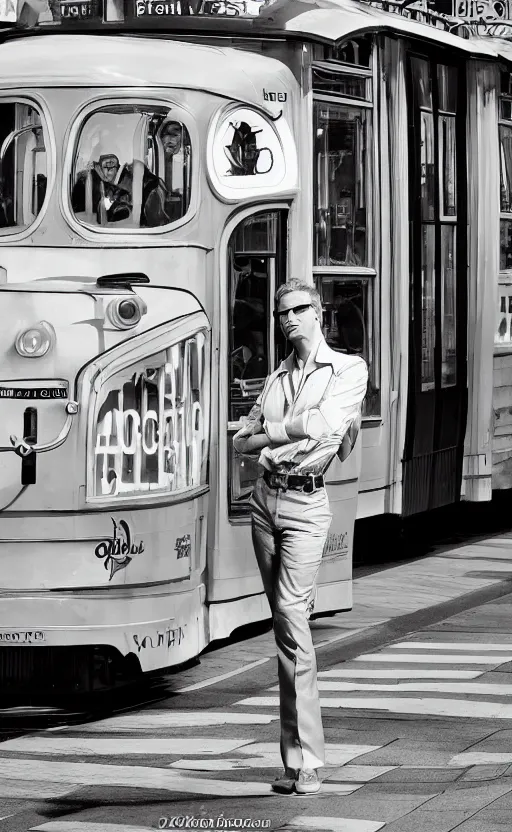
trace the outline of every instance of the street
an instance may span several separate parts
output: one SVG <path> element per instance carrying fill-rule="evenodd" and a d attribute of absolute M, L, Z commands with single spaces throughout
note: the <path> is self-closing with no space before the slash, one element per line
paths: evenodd
<path fill-rule="evenodd" d="M 372 626 L 355 628 L 347 638 L 324 638 L 330 622 L 332 632 L 339 616 L 314 621 L 327 752 L 321 794 L 307 797 L 273 795 L 269 785 L 279 771 L 277 677 L 270 632 L 208 654 L 199 666 L 169 678 L 167 697 L 156 703 L 78 725 L 59 725 L 10 737 L 0 743 L 0 832 L 135 832 L 157 828 L 268 828 L 282 832 L 324 830 L 347 832 L 451 832 L 509 832 L 512 818 L 512 593 L 508 581 L 510 536 L 501 535 L 362 578 L 375 594 L 376 582 L 409 585 L 409 598 L 402 585 L 403 604 L 392 631 L 388 622 L 379 635 L 362 600 L 359 606 Z M 434 585 L 451 584 L 453 612 L 428 623 L 429 607 L 416 604 L 419 626 L 402 633 L 400 621 L 410 622 L 410 607 L 415 595 L 413 573 Z M 482 599 L 455 592 L 456 581 L 446 575 L 460 566 Z M 357 580 L 355 608 L 346 618 L 357 618 Z"/>

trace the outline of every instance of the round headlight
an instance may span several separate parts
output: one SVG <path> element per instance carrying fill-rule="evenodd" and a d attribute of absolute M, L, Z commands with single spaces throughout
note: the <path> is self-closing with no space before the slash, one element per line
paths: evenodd
<path fill-rule="evenodd" d="M 145 303 L 137 296 L 131 298 L 115 299 L 110 302 L 107 308 L 107 315 L 111 323 L 118 329 L 127 329 L 135 327 L 140 321 L 142 316 L 146 311 Z"/>
<path fill-rule="evenodd" d="M 15 347 L 20 356 L 32 358 L 41 357 L 47 354 L 53 344 L 55 333 L 53 327 L 44 320 L 34 326 L 24 330 L 17 335 L 15 342 Z"/>

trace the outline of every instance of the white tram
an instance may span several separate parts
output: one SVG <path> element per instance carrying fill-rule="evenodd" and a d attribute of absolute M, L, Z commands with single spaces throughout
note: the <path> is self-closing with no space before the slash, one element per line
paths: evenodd
<path fill-rule="evenodd" d="M 32 682 L 87 690 L 110 684 L 122 672 L 149 671 L 182 663 L 240 626 L 269 616 L 250 539 L 248 500 L 257 470 L 233 454 L 231 439 L 262 387 L 263 380 L 287 352 L 270 314 L 275 287 L 291 276 L 315 282 L 324 300 L 324 334 L 333 348 L 364 355 L 370 366 L 370 383 L 356 451 L 342 464 L 336 459 L 327 475 L 334 517 L 318 581 L 316 612 L 351 609 L 351 557 L 354 520 L 386 513 L 409 515 L 458 501 L 490 498 L 492 429 L 491 398 L 496 293 L 488 290 L 498 271 L 499 157 L 489 153 L 489 142 L 498 142 L 497 107 L 509 46 L 456 36 L 438 28 L 353 1 L 250 3 L 32 0 L 18 9 L 18 23 L 5 31 L 0 48 L 0 300 L 2 308 L 0 402 L 0 679 L 5 690 Z M 507 172 L 508 129 L 500 126 Z"/>

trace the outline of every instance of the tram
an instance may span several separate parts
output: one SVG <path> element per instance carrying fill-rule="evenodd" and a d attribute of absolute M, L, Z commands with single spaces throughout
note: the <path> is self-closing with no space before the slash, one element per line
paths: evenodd
<path fill-rule="evenodd" d="M 365 356 L 371 379 L 355 449 L 343 463 L 336 459 L 326 474 L 333 515 L 318 582 L 315 612 L 351 609 L 351 543 L 355 519 L 388 513 L 406 516 L 465 499 L 490 498 L 491 410 L 495 296 L 487 287 L 497 259 L 499 160 L 488 153 L 488 140 L 498 141 L 499 80 L 507 70 L 511 46 L 446 32 L 441 14 L 430 25 L 353 0 L 218 2 L 134 0 L 31 0 L 18 4 L 17 19 L 0 37 L 0 302 L 2 311 L 0 401 L 0 689 L 34 684 L 88 690 L 110 686 L 119 676 L 179 665 L 242 625 L 270 616 L 251 545 L 248 502 L 258 469 L 233 453 L 231 438 L 287 349 L 271 318 L 274 290 L 291 276 L 315 283 L 323 299 L 325 339 L 334 348 Z"/>

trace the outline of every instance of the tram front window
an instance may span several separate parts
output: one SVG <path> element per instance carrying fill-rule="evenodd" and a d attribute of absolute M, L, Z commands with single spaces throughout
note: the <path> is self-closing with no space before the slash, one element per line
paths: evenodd
<path fill-rule="evenodd" d="M 48 171 L 44 132 L 40 114 L 31 104 L 13 101 L 5 101 L 0 104 L 0 233 L 10 233 L 28 228 L 34 221 L 40 212 L 46 195 Z"/>
<path fill-rule="evenodd" d="M 190 201 L 191 149 L 188 131 L 168 107 L 137 104 L 119 104 L 102 108 L 89 115 L 81 129 L 74 157 L 71 178 L 71 205 L 76 219 L 86 225 L 113 229 L 162 227 L 180 220 L 187 212 Z"/>

